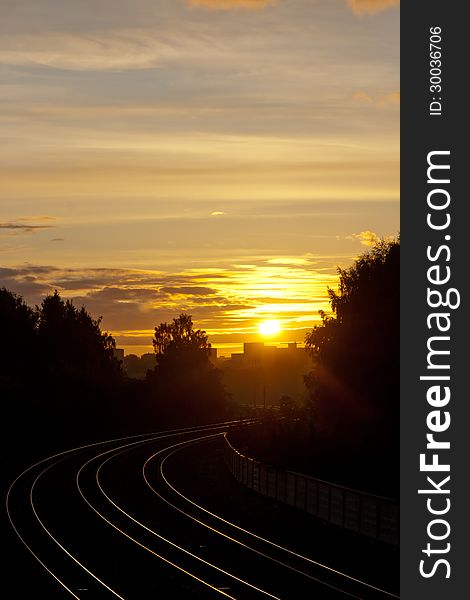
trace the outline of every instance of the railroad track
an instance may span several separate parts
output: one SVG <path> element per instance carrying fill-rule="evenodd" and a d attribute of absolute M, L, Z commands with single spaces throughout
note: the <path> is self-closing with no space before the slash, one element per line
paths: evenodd
<path fill-rule="evenodd" d="M 129 600 L 227 597 L 240 599 L 263 598 L 295 599 L 303 598 L 323 600 L 346 598 L 397 598 L 391 592 L 351 576 L 243 527 L 243 514 L 236 524 L 185 495 L 172 480 L 173 460 L 184 452 L 190 477 L 192 448 L 220 440 L 231 428 L 240 426 L 240 420 L 109 440 L 65 451 L 33 464 L 16 478 L 9 487 L 6 499 L 7 516 L 15 534 L 50 579 L 49 588 L 54 590 L 53 595 L 36 590 L 35 598 L 119 598 Z M 22 572 L 27 572 L 28 563 L 26 555 Z"/>

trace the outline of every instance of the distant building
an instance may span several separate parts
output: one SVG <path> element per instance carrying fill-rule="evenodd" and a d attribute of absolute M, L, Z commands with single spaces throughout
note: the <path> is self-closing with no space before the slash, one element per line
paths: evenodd
<path fill-rule="evenodd" d="M 240 366 L 243 364 L 244 360 L 244 354 L 242 353 L 232 353 L 231 356 L 230 361 L 232 365 L 235 365 Z"/>
<path fill-rule="evenodd" d="M 278 406 L 281 396 L 288 396 L 294 399 L 300 399 L 306 392 L 303 378 L 312 368 L 312 362 L 303 347 L 299 347 L 296 342 L 289 343 L 286 347 L 267 346 L 262 342 L 244 343 L 244 353 L 231 353 L 231 358 L 217 361 L 218 368 L 222 371 L 223 381 L 228 391 L 236 402 L 247 405 L 258 406 L 266 405 Z"/>
<path fill-rule="evenodd" d="M 244 351 L 243 355 L 245 361 L 253 361 L 258 362 L 262 360 L 265 355 L 267 347 L 265 346 L 263 342 L 251 342 L 247 343 L 244 343 Z"/>

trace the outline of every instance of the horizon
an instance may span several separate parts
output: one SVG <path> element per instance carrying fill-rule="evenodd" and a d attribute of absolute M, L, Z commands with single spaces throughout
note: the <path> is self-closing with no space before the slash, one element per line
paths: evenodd
<path fill-rule="evenodd" d="M 232 354 L 243 353 L 245 343 L 252 343 L 250 342 L 244 342 L 240 343 L 229 343 L 211 344 L 211 348 L 218 349 L 217 358 L 230 358 Z M 139 347 L 142 351 L 136 352 L 135 347 L 131 346 L 126 347 L 120 346 L 116 346 L 116 350 L 124 350 L 124 356 L 135 355 L 140 358 L 146 354 L 155 354 L 153 347 L 150 345 L 148 349 L 145 346 Z M 254 340 L 258 342 L 261 341 L 266 347 L 287 348 L 289 343 L 295 343 L 299 349 L 305 348 L 305 342 L 296 341 L 294 340 L 290 341 L 268 340 L 270 341 L 262 340 Z"/>

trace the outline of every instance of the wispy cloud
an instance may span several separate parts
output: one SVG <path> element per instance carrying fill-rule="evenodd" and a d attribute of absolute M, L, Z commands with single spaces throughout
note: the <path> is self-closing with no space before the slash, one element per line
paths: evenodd
<path fill-rule="evenodd" d="M 371 247 L 375 245 L 375 243 L 379 240 L 379 236 L 375 233 L 371 231 L 363 231 L 357 234 L 353 234 L 351 237 L 360 241 L 362 245 L 367 247 Z"/>
<path fill-rule="evenodd" d="M 44 216 L 35 216 L 31 217 L 19 217 L 13 220 L 4 222 L 0 222 L 0 229 L 9 232 L 13 235 L 34 233 L 43 230 L 52 228 L 56 226 L 51 223 L 56 220 L 54 217 Z"/>
<path fill-rule="evenodd" d="M 395 7 L 400 4 L 400 0 L 348 0 L 349 5 L 355 14 L 360 15 L 371 14 L 375 14 L 387 9 Z"/>
<path fill-rule="evenodd" d="M 158 67 L 162 59 L 171 57 L 175 53 L 170 44 L 157 40 L 155 34 L 141 30 L 134 31 L 88 32 L 87 35 L 65 32 L 50 33 L 41 35 L 2 36 L 0 48 L 0 62 L 8 65 L 25 66 L 41 66 L 76 71 L 88 71 L 105 70 L 116 71 L 132 69 L 145 69 Z"/>
<path fill-rule="evenodd" d="M 306 265 L 312 265 L 311 261 L 307 258 L 297 257 L 275 257 L 277 258 L 272 258 L 267 261 L 269 264 L 278 265 L 295 265 L 299 266 Z"/>
<path fill-rule="evenodd" d="M 187 0 L 187 4 L 192 7 L 209 9 L 210 10 L 223 10 L 246 9 L 250 9 L 255 10 L 264 8 L 275 3 L 278 0 Z"/>
<path fill-rule="evenodd" d="M 42 297 L 54 291 L 53 288 L 47 280 L 53 271 L 53 267 L 27 266 L 19 268 L 0 268 L 0 287 L 4 287 L 23 296 L 33 304 L 39 303 Z"/>
<path fill-rule="evenodd" d="M 353 100 L 358 103 L 367 104 L 380 107 L 394 106 L 398 106 L 400 103 L 400 92 L 395 92 L 380 94 L 372 95 L 362 90 L 358 90 L 353 96 Z"/>
<path fill-rule="evenodd" d="M 178 287 L 161 287 L 160 292 L 166 293 L 172 295 L 200 296 L 208 296 L 216 294 L 216 290 L 212 288 L 197 286 L 182 286 Z"/>
<path fill-rule="evenodd" d="M 21 222 L 26 222 L 31 223 L 29 222 L 40 223 L 48 223 L 57 221 L 58 219 L 57 217 L 49 215 L 33 215 L 29 216 L 21 216 L 16 218 L 15 220 Z"/>
<path fill-rule="evenodd" d="M 346 240 L 347 239 L 355 240 L 359 240 L 362 245 L 368 247 L 373 247 L 381 239 L 379 235 L 371 231 L 367 230 L 361 232 L 357 234 L 352 234 L 351 236 L 347 236 Z M 388 240 L 393 240 L 395 236 L 387 236 L 383 239 Z"/>

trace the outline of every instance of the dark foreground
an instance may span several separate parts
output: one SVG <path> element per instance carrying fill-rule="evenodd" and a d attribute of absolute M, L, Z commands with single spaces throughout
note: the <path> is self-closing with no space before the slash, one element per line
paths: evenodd
<path fill-rule="evenodd" d="M 89 598 L 164 599 L 221 597 L 242 598 L 315 598 L 322 600 L 341 598 L 392 598 L 380 589 L 398 594 L 398 551 L 320 522 L 308 515 L 260 496 L 236 483 L 223 463 L 223 427 L 198 429 L 152 440 L 147 437 L 88 448 L 37 466 L 21 478 L 11 491 L 9 498 L 10 517 L 30 550 L 19 541 L 8 523 L 5 539 L 8 553 L 3 586 L 6 598 Z M 34 552 L 44 565 L 40 565 L 30 552 Z"/>

